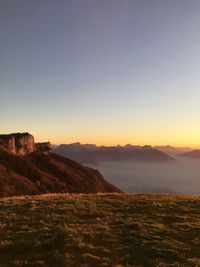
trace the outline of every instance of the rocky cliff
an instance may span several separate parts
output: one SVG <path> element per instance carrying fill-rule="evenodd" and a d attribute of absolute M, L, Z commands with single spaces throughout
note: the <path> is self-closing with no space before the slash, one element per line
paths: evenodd
<path fill-rule="evenodd" d="M 35 147 L 34 138 L 31 134 L 27 133 L 13 133 L 15 134 L 1 135 L 0 136 L 0 149 L 6 150 L 8 152 L 15 153 L 13 154 L 23 155 L 31 153 L 35 151 Z"/>
<path fill-rule="evenodd" d="M 46 153 L 51 149 L 51 145 L 50 142 L 39 143 L 35 143 L 34 141 L 34 137 L 30 134 L 26 132 L 27 133 L 17 133 L 2 135 L 0 135 L 0 149 L 3 150 L 8 151 L 6 152 L 13 153 L 19 155 L 26 155 L 36 151 L 40 151 L 41 152 Z"/>

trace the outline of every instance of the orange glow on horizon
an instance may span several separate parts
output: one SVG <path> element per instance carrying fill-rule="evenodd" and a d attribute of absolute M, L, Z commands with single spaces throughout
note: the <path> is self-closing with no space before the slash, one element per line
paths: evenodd
<path fill-rule="evenodd" d="M 47 135 L 43 136 L 39 135 L 35 135 L 35 138 L 36 142 L 49 141 L 53 144 L 59 145 L 60 144 L 69 144 L 79 142 L 82 144 L 95 144 L 98 146 L 114 146 L 119 145 L 123 146 L 127 144 L 143 146 L 143 145 L 160 146 L 164 146 L 169 145 L 173 147 L 186 147 L 194 149 L 199 149 L 200 147 L 198 140 L 198 138 L 191 138 L 190 141 L 185 140 L 182 138 L 177 138 L 178 141 L 174 141 L 174 138 L 156 138 L 158 139 L 146 138 L 124 138 L 116 136 L 114 137 L 103 137 L 86 137 L 74 136 L 58 137 L 52 136 L 48 138 L 47 139 Z"/>

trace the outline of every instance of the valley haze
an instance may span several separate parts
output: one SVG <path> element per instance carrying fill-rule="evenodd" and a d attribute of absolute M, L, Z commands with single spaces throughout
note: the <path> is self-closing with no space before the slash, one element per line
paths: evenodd
<path fill-rule="evenodd" d="M 192 149 L 188 147 L 181 147 L 163 146 L 157 147 L 132 145 L 107 147 L 105 146 L 97 146 L 93 144 L 86 144 L 75 143 L 71 144 L 63 144 L 54 149 L 54 152 L 64 156 L 72 158 L 86 165 L 97 169 L 101 171 L 105 178 L 119 188 L 124 192 L 135 193 L 155 193 L 178 194 L 187 194 L 196 195 L 200 194 L 200 173 L 199 160 L 184 156 L 186 152 L 192 153 Z"/>

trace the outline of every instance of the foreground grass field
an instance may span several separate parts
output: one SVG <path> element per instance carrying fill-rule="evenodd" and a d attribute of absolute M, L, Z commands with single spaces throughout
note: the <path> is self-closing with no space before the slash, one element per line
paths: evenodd
<path fill-rule="evenodd" d="M 189 197 L 157 195 L 104 194 L 100 195 L 67 195 L 48 195 L 29 197 L 19 197 L 0 199 L 0 266 L 31 266 L 35 267 L 46 266 L 93 266 L 111 266 L 115 267 L 130 266 L 182 266 L 200 266 L 200 197 Z"/>

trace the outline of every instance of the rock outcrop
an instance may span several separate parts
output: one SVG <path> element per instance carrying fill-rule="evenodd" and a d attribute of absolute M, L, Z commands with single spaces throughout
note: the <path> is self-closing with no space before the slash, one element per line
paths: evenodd
<path fill-rule="evenodd" d="M 17 155 L 26 155 L 36 151 L 47 153 L 51 148 L 51 146 L 50 142 L 40 143 L 35 143 L 34 141 L 34 137 L 30 134 L 26 132 L 27 133 L 16 133 L 4 135 L 0 135 L 0 149 L 4 150 L 10 153 L 13 153 Z"/>
<path fill-rule="evenodd" d="M 13 135 L 0 135 L 0 149 L 5 150 L 12 153 L 15 153 L 16 151 L 15 143 L 15 139 Z"/>
<path fill-rule="evenodd" d="M 35 151 L 35 147 L 34 138 L 31 134 L 27 133 L 13 133 L 15 134 L 1 135 L 0 136 L 0 149 L 6 150 L 8 152 L 15 153 L 13 154 L 23 155 L 31 153 Z"/>
<path fill-rule="evenodd" d="M 44 142 L 40 143 L 36 143 L 35 146 L 35 150 L 40 152 L 45 153 L 47 154 L 51 149 L 51 143 L 49 142 Z"/>

